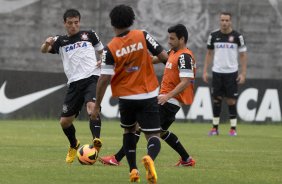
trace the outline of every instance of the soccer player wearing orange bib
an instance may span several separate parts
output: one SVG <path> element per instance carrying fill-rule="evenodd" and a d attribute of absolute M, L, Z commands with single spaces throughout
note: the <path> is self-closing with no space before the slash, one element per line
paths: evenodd
<path fill-rule="evenodd" d="M 177 136 L 172 132 L 168 130 L 171 125 L 175 120 L 176 113 L 180 110 L 181 105 L 191 105 L 193 101 L 194 95 L 194 86 L 196 70 L 196 64 L 195 60 L 194 55 L 186 46 L 188 39 L 188 32 L 185 26 L 181 24 L 176 24 L 178 25 L 173 26 L 168 29 L 169 36 L 168 39 L 168 43 L 171 49 L 169 52 L 169 57 L 167 62 L 165 68 L 158 100 L 160 111 L 161 128 L 162 130 L 161 134 L 161 138 L 181 156 L 179 161 L 175 166 L 194 166 L 195 162 L 182 145 L 179 140 Z"/>
<path fill-rule="evenodd" d="M 130 30 L 130 26 L 134 23 L 135 15 L 131 7 L 124 5 L 118 5 L 111 10 L 110 15 L 111 22 L 116 36 L 111 40 L 103 52 L 101 71 L 101 75 L 98 82 L 96 96 L 96 106 L 99 108 L 109 81 L 111 81 L 112 95 L 119 98 L 119 104 L 121 127 L 124 128 L 123 141 L 123 147 L 129 166 L 131 182 L 138 182 L 140 177 L 136 162 L 136 149 L 135 130 L 136 122 L 138 122 L 142 132 L 143 131 L 148 142 L 147 147 L 147 154 L 141 159 L 145 167 L 147 181 L 152 184 L 157 182 L 157 175 L 154 164 L 154 161 L 161 149 L 160 134 L 160 120 L 158 102 L 158 81 L 153 68 L 152 57 L 149 52 L 162 61 L 167 61 L 167 53 L 153 37 L 145 31 L 137 30 Z M 95 107 L 93 115 L 98 116 L 100 109 Z"/>

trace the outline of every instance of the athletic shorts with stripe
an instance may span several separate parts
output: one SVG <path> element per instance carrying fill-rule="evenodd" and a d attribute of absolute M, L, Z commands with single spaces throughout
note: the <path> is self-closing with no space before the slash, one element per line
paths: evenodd
<path fill-rule="evenodd" d="M 230 73 L 219 73 L 213 72 L 212 83 L 212 93 L 213 97 L 219 97 L 217 96 L 231 98 L 237 99 L 238 95 L 238 85 L 236 80 L 238 75 L 238 72 Z"/>
<path fill-rule="evenodd" d="M 168 130 L 171 125 L 175 120 L 175 117 L 180 108 L 179 106 L 178 106 L 168 102 L 163 105 L 159 105 L 160 114 L 161 130 L 164 131 Z"/>
<path fill-rule="evenodd" d="M 71 83 L 68 87 L 66 95 L 64 101 L 63 109 L 62 110 L 61 117 L 68 117 L 73 115 L 77 116 L 79 113 L 84 103 L 86 104 L 87 102 L 92 101 L 94 102 L 96 98 L 96 87 L 99 76 L 94 75 L 84 79 L 82 79 Z"/>
<path fill-rule="evenodd" d="M 154 97 L 154 98 L 139 100 L 119 99 L 119 105 L 120 115 L 121 127 L 124 128 L 129 128 L 135 126 L 136 122 L 138 122 L 140 127 L 141 131 L 146 132 L 159 132 L 160 130 L 160 121 L 159 110 L 159 106 L 157 102 L 157 97 Z"/>

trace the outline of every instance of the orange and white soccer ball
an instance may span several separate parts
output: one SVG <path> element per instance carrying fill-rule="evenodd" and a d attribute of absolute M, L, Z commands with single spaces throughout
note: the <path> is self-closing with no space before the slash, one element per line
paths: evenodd
<path fill-rule="evenodd" d="M 96 161 L 98 157 L 98 152 L 94 147 L 93 145 L 86 144 L 82 146 L 77 150 L 77 154 L 78 160 L 82 165 L 93 165 Z"/>

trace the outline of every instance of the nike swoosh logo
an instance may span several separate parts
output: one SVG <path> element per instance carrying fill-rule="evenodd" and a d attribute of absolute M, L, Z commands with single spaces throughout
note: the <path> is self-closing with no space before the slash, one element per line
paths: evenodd
<path fill-rule="evenodd" d="M 40 0 L 0 0 L 0 5 L 1 3 L 0 9 L 0 13 L 9 13 L 21 8 L 29 5 L 38 1 Z"/>
<path fill-rule="evenodd" d="M 13 112 L 43 97 L 60 89 L 64 87 L 66 84 L 59 85 L 54 87 L 39 91 L 26 95 L 19 97 L 11 99 L 7 98 L 5 94 L 6 80 L 1 87 L 0 90 L 0 113 L 6 114 L 9 113 Z"/>
<path fill-rule="evenodd" d="M 111 160 L 113 159 L 110 159 L 109 162 L 110 164 L 118 166 L 116 165 L 119 165 L 115 162 Z"/>

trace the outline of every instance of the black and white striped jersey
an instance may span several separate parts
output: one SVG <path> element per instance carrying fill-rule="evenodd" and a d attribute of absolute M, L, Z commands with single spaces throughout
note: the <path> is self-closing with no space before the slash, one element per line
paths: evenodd
<path fill-rule="evenodd" d="M 228 34 L 224 34 L 219 30 L 218 30 L 211 33 L 208 38 L 207 44 L 207 48 L 213 50 L 214 50 L 214 55 L 212 71 L 219 73 L 232 73 L 238 71 L 238 52 L 246 52 L 247 50 L 243 36 L 241 34 L 234 30 L 230 33 Z"/>
<path fill-rule="evenodd" d="M 96 33 L 93 31 L 79 31 L 78 33 L 70 37 L 66 35 L 58 36 L 54 37 L 55 41 L 50 52 L 54 54 L 60 54 L 62 60 L 65 73 L 68 79 L 68 84 L 75 81 L 90 77 L 91 75 L 95 75 L 100 76 L 100 68 L 97 67 L 97 61 L 95 51 L 101 51 L 104 47 Z"/>

